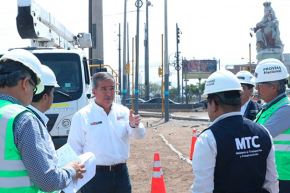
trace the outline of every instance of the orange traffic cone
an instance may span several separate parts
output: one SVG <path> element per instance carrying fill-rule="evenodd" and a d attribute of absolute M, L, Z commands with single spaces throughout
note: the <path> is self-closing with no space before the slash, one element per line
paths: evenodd
<path fill-rule="evenodd" d="M 192 140 L 190 152 L 190 158 L 189 156 L 190 160 L 192 160 L 194 151 L 195 144 L 197 139 L 197 132 L 196 128 L 193 128 Z"/>
<path fill-rule="evenodd" d="M 151 193 L 166 193 L 165 185 L 164 180 L 163 174 L 161 166 L 160 158 L 159 153 L 154 153 L 153 173 L 152 178 L 151 189 Z"/>

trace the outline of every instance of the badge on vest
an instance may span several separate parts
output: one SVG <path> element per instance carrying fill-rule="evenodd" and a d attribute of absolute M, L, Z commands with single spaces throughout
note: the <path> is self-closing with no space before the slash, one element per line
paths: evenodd
<path fill-rule="evenodd" d="M 93 126 L 94 125 L 102 124 L 102 121 L 96 121 L 98 122 L 93 122 L 89 124 Z"/>
<path fill-rule="evenodd" d="M 262 149 L 260 149 L 260 144 L 256 142 L 259 138 L 259 136 L 248 136 L 250 137 L 235 138 L 236 150 L 236 155 L 240 156 L 240 158 L 247 157 L 259 156 L 259 152 L 262 152 Z"/>

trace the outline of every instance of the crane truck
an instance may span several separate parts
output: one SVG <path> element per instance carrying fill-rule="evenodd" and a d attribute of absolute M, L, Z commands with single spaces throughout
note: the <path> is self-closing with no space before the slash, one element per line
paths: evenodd
<path fill-rule="evenodd" d="M 47 126 L 56 147 L 57 148 L 66 142 L 70 127 L 73 114 L 88 103 L 91 97 L 90 90 L 90 71 L 87 57 L 84 52 L 84 48 L 88 48 L 92 46 L 91 35 L 88 33 L 80 33 L 76 35 L 72 33 L 60 23 L 48 12 L 33 0 L 18 0 L 17 4 L 18 8 L 18 14 L 16 20 L 18 33 L 22 39 L 31 39 L 31 46 L 24 48 L 30 51 L 40 60 L 42 64 L 49 66 L 54 72 L 60 87 L 55 89 L 53 105 L 45 114 L 49 117 L 49 121 Z"/>

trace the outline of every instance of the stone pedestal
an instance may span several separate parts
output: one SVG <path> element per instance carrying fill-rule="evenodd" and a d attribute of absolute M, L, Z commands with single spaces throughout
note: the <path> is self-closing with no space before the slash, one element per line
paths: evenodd
<path fill-rule="evenodd" d="M 265 49 L 264 49 L 258 52 L 256 57 L 258 61 L 258 62 L 264 59 L 270 58 L 274 58 L 279 60 L 283 62 L 283 49 L 279 48 L 267 48 Z"/>

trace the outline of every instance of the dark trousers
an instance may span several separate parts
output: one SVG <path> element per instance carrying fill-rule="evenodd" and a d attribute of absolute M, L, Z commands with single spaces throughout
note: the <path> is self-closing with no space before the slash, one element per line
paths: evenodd
<path fill-rule="evenodd" d="M 289 193 L 290 191 L 290 180 L 279 180 L 279 193 Z"/>
<path fill-rule="evenodd" d="M 81 188 L 81 192 L 84 193 L 131 193 L 131 187 L 130 180 L 126 163 L 119 168 L 110 171 L 109 169 L 105 168 L 96 168 L 96 173 L 94 177 L 85 185 Z"/>

